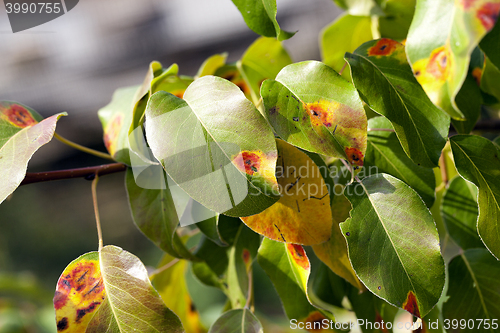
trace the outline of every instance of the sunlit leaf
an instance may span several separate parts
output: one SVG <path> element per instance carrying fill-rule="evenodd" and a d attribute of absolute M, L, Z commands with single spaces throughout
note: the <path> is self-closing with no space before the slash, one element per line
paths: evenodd
<path fill-rule="evenodd" d="M 340 73 L 346 64 L 344 57 L 345 52 L 352 52 L 360 45 L 368 41 L 373 39 L 371 28 L 372 21 L 370 17 L 366 16 L 354 16 L 346 14 L 336 19 L 333 23 L 323 29 L 320 35 L 320 41 L 322 60 L 325 64 L 331 67 L 336 71 Z M 350 71 L 347 69 L 342 72 L 343 77 L 350 80 Z"/>
<path fill-rule="evenodd" d="M 78 258 L 68 265 L 62 274 L 58 282 L 54 299 L 58 332 L 75 333 L 86 332 L 91 333 L 114 332 L 118 333 L 134 331 L 147 332 L 157 331 L 184 332 L 179 318 L 167 308 L 158 294 L 151 284 L 145 267 L 137 257 L 115 246 L 106 246 L 99 252 L 91 252 Z"/>
<path fill-rule="evenodd" d="M 500 304 L 500 264 L 486 249 L 470 249 L 454 258 L 449 265 L 449 283 L 448 294 L 450 297 L 443 306 L 443 317 L 451 321 L 456 319 L 459 323 L 461 319 L 474 320 L 476 324 L 473 330 L 462 330 L 458 324 L 458 329 L 450 329 L 449 332 L 498 332 L 498 317 L 500 319 L 500 309 L 498 305 Z M 494 325 L 493 320 L 497 323 Z"/>
<path fill-rule="evenodd" d="M 253 99 L 258 100 L 260 97 L 260 86 L 265 79 L 274 79 L 282 68 L 292 63 L 292 61 L 288 53 L 279 41 L 274 38 L 269 38 L 261 37 L 254 42 L 246 51 L 240 60 L 241 64 L 240 70 L 243 74 L 248 82 L 254 95 Z"/>
<path fill-rule="evenodd" d="M 387 173 L 403 181 L 418 193 L 429 208 L 433 205 L 435 197 L 435 186 L 436 182 L 433 170 L 419 166 L 412 161 L 405 153 L 399 142 L 395 133 L 388 131 L 383 131 L 385 129 L 391 130 L 393 128 L 390 122 L 384 117 L 377 117 L 369 120 L 368 127 L 372 130 L 368 132 L 368 146 L 365 159 L 365 170 L 369 169 L 373 167 L 380 173 Z M 382 131 L 376 131 L 375 129 L 382 129 Z"/>
<path fill-rule="evenodd" d="M 67 113 L 60 113 L 51 117 L 44 119 L 33 110 L 21 104 L 13 102 L 0 102 L 0 203 L 4 201 L 21 183 L 25 176 L 28 163 L 35 152 L 42 146 L 51 141 L 53 136 L 58 119 Z"/>
<path fill-rule="evenodd" d="M 245 308 L 246 309 L 237 309 L 228 311 L 218 318 L 216 322 L 210 327 L 209 333 L 262 333 L 264 332 L 261 324 L 255 315 L 249 310 Z"/>
<path fill-rule="evenodd" d="M 353 207 L 350 218 L 340 225 L 348 243 L 349 257 L 358 276 L 365 286 L 374 294 L 420 318 L 424 317 L 438 301 L 443 290 L 445 279 L 444 261 L 440 252 L 438 232 L 431 214 L 419 196 L 405 183 L 387 174 L 378 174 L 363 179 L 361 183 L 355 183 L 346 187 L 345 193 Z"/>
<path fill-rule="evenodd" d="M 330 238 L 332 223 L 329 192 L 317 166 L 307 155 L 295 147 L 281 140 L 277 140 L 278 153 L 277 172 L 276 171 L 281 197 L 279 201 L 259 214 L 241 218 L 245 224 L 255 231 L 273 240 L 298 244 L 310 245 L 323 243 Z"/>
<path fill-rule="evenodd" d="M 221 54 L 216 54 L 212 56 L 205 60 L 203 64 L 201 66 L 196 75 L 196 79 L 197 78 L 208 75 L 214 75 L 217 69 L 225 65 L 228 53 L 223 53 Z"/>
<path fill-rule="evenodd" d="M 480 236 L 483 242 L 490 251 L 496 258 L 500 258 L 500 165 L 499 152 L 495 145 L 490 141 L 482 137 L 467 135 L 458 135 L 450 138 L 450 141 L 456 167 L 460 175 L 465 179 L 475 184 L 479 190 L 478 198 L 479 210 L 479 214 L 477 222 L 477 228 Z"/>
<path fill-rule="evenodd" d="M 231 304 L 232 308 L 243 308 L 247 301 L 248 296 L 249 274 L 252 274 L 252 266 L 253 262 L 257 256 L 257 252 L 260 244 L 260 236 L 242 224 L 240 227 L 233 244 L 229 252 L 229 262 L 227 274 L 227 295 Z"/>
<path fill-rule="evenodd" d="M 464 114 L 456 104 L 456 98 L 467 75 L 470 57 L 474 49 L 485 35 L 495 24 L 500 8 L 500 2 L 496 0 L 481 0 L 477 1 L 467 0 L 460 1 L 440 0 L 419 0 L 417 4 L 415 15 L 408 35 L 407 46 L 408 58 L 412 65 L 413 72 L 427 94 L 434 103 L 456 119 L 464 118 Z"/>
<path fill-rule="evenodd" d="M 275 37 L 280 41 L 282 41 L 292 37 L 295 33 L 288 32 L 281 29 L 276 19 L 277 9 L 276 0 L 232 0 L 242 15 L 248 27 L 259 35 L 267 37 Z"/>
<path fill-rule="evenodd" d="M 457 176 L 451 180 L 444 194 L 441 206 L 441 214 L 447 228 L 449 234 L 454 241 L 463 249 L 483 247 L 477 231 L 477 224 L 478 212 L 477 197 L 478 191 L 476 186 Z"/>
<path fill-rule="evenodd" d="M 370 107 L 390 120 L 406 154 L 416 163 L 424 167 L 433 167 L 437 166 L 441 151 L 445 145 L 449 127 L 449 117 L 432 104 L 414 77 L 410 67 L 407 62 L 403 45 L 390 39 L 380 39 L 363 44 L 352 54 L 346 54 L 346 60 L 350 63 L 353 81 L 361 96 Z"/>
<path fill-rule="evenodd" d="M 188 292 L 185 276 L 187 268 L 188 262 L 183 259 L 162 272 L 157 274 L 153 278 L 153 283 L 166 306 L 178 316 L 184 327 L 186 333 L 203 333 L 207 331 L 200 322 L 200 316 Z M 171 263 L 174 258 L 168 255 L 164 255 L 158 266 L 162 267 Z"/>
<path fill-rule="evenodd" d="M 175 257 L 188 258 L 195 258 L 186 248 L 175 231 L 179 223 L 179 219 L 175 205 L 165 176 L 156 180 L 165 182 L 165 189 L 146 189 L 139 186 L 134 178 L 133 171 L 129 168 L 126 173 L 125 183 L 129 202 L 134 222 L 141 231 L 156 245 L 164 251 Z"/>
<path fill-rule="evenodd" d="M 313 306 L 310 302 L 307 293 L 307 285 L 310 272 L 310 265 L 309 260 L 302 246 L 288 243 L 282 243 L 264 238 L 258 253 L 258 262 L 270 278 L 280 297 L 286 314 L 289 319 L 294 319 L 305 324 L 321 321 L 322 319 L 331 318 L 332 316 L 325 312 Z"/>
<path fill-rule="evenodd" d="M 336 274 L 343 278 L 357 288 L 361 290 L 365 289 L 363 285 L 359 280 L 354 271 L 348 256 L 347 244 L 339 226 L 339 223 L 344 222 L 349 216 L 349 212 L 351 209 L 351 204 L 343 194 L 335 194 L 332 199 L 331 204 L 333 223 L 331 236 L 329 241 L 312 247 L 317 257 L 323 262 Z"/>
<path fill-rule="evenodd" d="M 386 0 L 384 3 L 384 10 L 385 16 L 379 17 L 379 28 L 381 36 L 388 38 L 399 40 L 403 40 L 406 38 L 415 10 L 416 0 Z"/>
<path fill-rule="evenodd" d="M 273 128 L 281 138 L 291 144 L 307 150 L 329 156 L 348 159 L 350 163 L 357 167 L 363 165 L 363 159 L 366 148 L 366 116 L 360 100 L 355 88 L 328 66 L 316 61 L 307 61 L 287 66 L 281 70 L 275 80 L 266 80 L 261 87 L 261 94 L 264 100 L 265 112 Z"/>
<path fill-rule="evenodd" d="M 164 92 L 157 92 L 150 99 L 146 112 L 146 135 L 154 155 L 161 163 L 172 179 L 195 200 L 211 210 L 231 216 L 246 216 L 256 214 L 272 205 L 278 198 L 275 193 L 277 182 L 274 174 L 277 156 L 276 144 L 271 130 L 262 116 L 253 105 L 235 85 L 226 80 L 212 76 L 204 76 L 191 84 L 184 95 L 184 100 Z"/>

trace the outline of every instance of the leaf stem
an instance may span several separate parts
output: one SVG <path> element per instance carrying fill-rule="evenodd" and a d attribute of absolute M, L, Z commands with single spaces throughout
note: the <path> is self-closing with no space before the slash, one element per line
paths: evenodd
<path fill-rule="evenodd" d="M 343 75 L 342 74 L 345 69 L 347 65 L 347 62 L 345 61 L 343 66 L 339 72 L 339 75 Z"/>
<path fill-rule="evenodd" d="M 92 194 L 94 210 L 96 220 L 96 224 L 98 235 L 98 245 L 99 243 L 98 251 L 101 252 L 103 245 L 102 232 L 99 214 L 97 198 L 97 194 L 96 190 L 98 181 L 100 177 L 96 174 L 94 179 L 92 182 Z"/>
<path fill-rule="evenodd" d="M 57 180 L 77 178 L 84 178 L 88 180 L 93 180 L 95 175 L 98 173 L 101 176 L 108 174 L 125 171 L 128 167 L 124 164 L 120 163 L 113 163 L 98 166 L 79 168 L 63 170 L 53 171 L 34 173 L 27 173 L 24 179 L 20 185 L 24 185 L 41 182 Z"/>
<path fill-rule="evenodd" d="M 173 266 L 181 260 L 178 258 L 174 258 L 174 259 L 163 266 L 159 267 L 149 274 L 149 276 L 150 280 L 153 276 L 158 274 L 168 269 Z"/>
<path fill-rule="evenodd" d="M 253 270 L 251 265 L 248 274 L 248 289 L 247 300 L 245 305 L 245 309 L 246 308 L 250 309 L 253 297 Z"/>
<path fill-rule="evenodd" d="M 345 159 L 340 159 L 342 163 L 343 163 L 346 168 L 351 171 L 351 179 L 348 185 L 349 185 L 353 183 L 355 178 L 357 179 L 357 176 L 355 176 L 354 171 L 354 169 L 351 164 L 344 160 Z"/>
<path fill-rule="evenodd" d="M 110 160 L 114 161 L 113 157 L 110 155 L 106 153 L 100 152 L 96 150 L 89 148 L 86 147 L 73 142 L 63 137 L 56 133 L 54 133 L 54 137 L 61 142 L 73 148 L 81 151 L 101 158 Z"/>
<path fill-rule="evenodd" d="M 443 182 L 446 186 L 448 183 L 447 165 L 446 163 L 445 152 L 443 151 L 440 157 L 440 169 L 442 180 L 442 184 Z"/>

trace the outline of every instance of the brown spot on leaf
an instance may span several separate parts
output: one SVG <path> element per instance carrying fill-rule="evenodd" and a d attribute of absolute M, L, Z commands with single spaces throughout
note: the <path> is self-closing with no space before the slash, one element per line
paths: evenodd
<path fill-rule="evenodd" d="M 307 111 L 311 119 L 311 123 L 315 126 L 320 126 L 321 124 L 330 129 L 333 125 L 333 109 L 328 101 L 321 101 L 320 102 L 310 103 L 305 104 L 306 111 Z"/>
<path fill-rule="evenodd" d="M 478 67 L 475 67 L 472 72 L 472 76 L 473 76 L 478 86 L 480 86 L 481 82 L 482 73 L 482 69 Z"/>
<path fill-rule="evenodd" d="M 364 157 L 362 152 L 359 149 L 351 147 L 345 147 L 345 152 L 347 156 L 350 163 L 355 166 L 363 166 L 363 161 Z"/>
<path fill-rule="evenodd" d="M 420 318 L 421 317 L 420 312 L 418 305 L 417 299 L 413 291 L 410 290 L 407 295 L 407 297 L 404 303 L 403 304 L 402 308 L 410 313 L 415 316 Z"/>
<path fill-rule="evenodd" d="M 287 243 L 286 246 L 288 251 L 291 255 L 296 264 L 303 268 L 304 269 L 309 269 L 309 261 L 307 256 L 302 246 L 300 245 Z"/>
<path fill-rule="evenodd" d="M 248 249 L 243 249 L 242 253 L 242 257 L 245 264 L 246 265 L 248 265 L 249 264 L 251 259 L 251 255 Z"/>
<path fill-rule="evenodd" d="M 433 51 L 430 56 L 429 61 L 426 67 L 426 71 L 437 79 L 440 80 L 446 80 L 447 74 L 448 73 L 450 58 L 447 50 L 444 46 L 439 48 L 438 48 Z"/>
<path fill-rule="evenodd" d="M 396 49 L 399 43 L 398 42 L 391 39 L 386 38 L 382 38 L 372 47 L 368 49 L 368 56 L 387 56 L 393 53 Z"/>
<path fill-rule="evenodd" d="M 77 310 L 76 315 L 76 322 L 78 323 L 86 314 L 91 312 L 95 310 L 97 307 L 97 306 L 101 304 L 100 302 L 92 302 L 88 307 L 80 309 Z"/>
<path fill-rule="evenodd" d="M 325 331 L 322 327 L 322 323 L 324 319 L 328 319 L 325 316 L 318 311 L 315 311 L 310 314 L 304 321 L 304 327 L 307 328 L 308 333 L 309 332 L 321 332 Z"/>
<path fill-rule="evenodd" d="M 247 151 L 243 151 L 243 152 L 237 155 L 233 160 L 236 164 L 238 168 L 246 173 L 251 176 L 258 172 L 261 165 L 261 158 L 258 153 L 251 152 Z"/>
<path fill-rule="evenodd" d="M 185 89 L 178 89 L 180 90 L 175 90 L 170 93 L 177 97 L 182 99 L 185 92 Z"/>
<path fill-rule="evenodd" d="M 63 318 L 57 322 L 57 331 L 60 332 L 66 330 L 68 327 L 68 319 L 69 318 L 65 317 Z"/>
<path fill-rule="evenodd" d="M 17 104 L 13 104 L 8 108 L 3 111 L 4 116 L 9 122 L 17 127 L 23 128 L 32 126 L 38 123 L 33 117 L 31 113 L 25 108 Z"/>
<path fill-rule="evenodd" d="M 485 3 L 477 12 L 477 16 L 484 28 L 488 31 L 490 31 L 494 26 L 498 18 L 500 10 L 500 3 Z"/>

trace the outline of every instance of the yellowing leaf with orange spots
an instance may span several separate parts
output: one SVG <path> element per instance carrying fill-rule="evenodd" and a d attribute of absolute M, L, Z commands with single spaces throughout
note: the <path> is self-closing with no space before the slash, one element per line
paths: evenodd
<path fill-rule="evenodd" d="M 35 152 L 42 146 L 51 141 L 53 136 L 58 119 L 67 113 L 61 113 L 44 119 L 37 113 L 28 107 L 18 103 L 12 102 L 0 101 L 0 203 L 4 201 L 21 183 L 25 177 L 28 163 Z"/>
<path fill-rule="evenodd" d="M 137 257 L 115 246 L 106 246 L 99 252 L 91 252 L 81 256 L 69 264 L 63 272 L 58 282 L 54 298 L 54 306 L 56 313 L 57 332 L 72 333 L 100 333 L 104 332 L 118 333 L 134 331 L 143 332 L 170 332 L 179 333 L 184 332 L 179 318 L 167 308 L 158 294 L 151 284 L 145 267 Z"/>
<path fill-rule="evenodd" d="M 333 315 L 314 305 L 309 297 L 307 290 L 307 285 L 310 273 L 310 263 L 306 253 L 301 245 L 276 242 L 265 237 L 258 251 L 258 260 L 259 264 L 270 278 L 282 302 L 286 314 L 289 319 L 295 319 L 303 325 L 313 327 L 313 322 L 320 322 L 324 319 L 333 319 Z M 327 333 L 330 330 L 322 330 Z M 308 330 L 312 332 L 315 330 Z"/>
<path fill-rule="evenodd" d="M 457 120 L 463 119 L 468 112 L 459 108 L 467 107 L 457 105 L 456 98 L 467 76 L 472 53 L 474 49 L 487 33 L 493 29 L 500 11 L 500 0 L 418 0 L 414 18 L 412 22 L 406 44 L 408 57 L 415 76 L 433 103 Z"/>
<path fill-rule="evenodd" d="M 271 239 L 283 242 L 308 245 L 318 244 L 327 241 L 330 237 L 332 225 L 332 217 L 330 207 L 330 198 L 328 189 L 322 177 L 319 169 L 309 156 L 290 144 L 278 139 L 277 143 L 278 151 L 278 159 L 276 171 L 281 197 L 277 203 L 257 215 L 242 217 L 243 222 L 253 230 Z"/>
<path fill-rule="evenodd" d="M 325 64 L 315 61 L 307 61 L 285 66 L 277 76 L 275 80 L 265 80 L 261 87 L 261 93 L 265 107 L 265 114 L 276 132 L 281 138 L 291 144 L 306 150 L 329 156 L 346 159 L 357 168 L 362 166 L 367 143 L 367 118 L 360 99 L 354 86 Z"/>

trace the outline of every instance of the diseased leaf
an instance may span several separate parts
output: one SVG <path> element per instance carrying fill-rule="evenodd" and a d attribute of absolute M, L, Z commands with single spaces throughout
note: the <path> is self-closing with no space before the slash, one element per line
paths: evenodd
<path fill-rule="evenodd" d="M 407 48 L 408 57 L 416 77 L 432 101 L 451 116 L 456 119 L 464 118 L 464 114 L 456 103 L 456 98 L 466 78 L 471 54 L 481 40 L 494 26 L 500 9 L 500 3 L 496 0 L 465 0 L 461 1 L 439 0 L 418 0 L 415 15 L 408 35 Z"/>
<path fill-rule="evenodd" d="M 73 333 L 87 332 L 91 333 L 114 332 L 118 333 L 134 331 L 147 332 L 184 332 L 179 318 L 167 308 L 158 294 L 151 284 L 145 267 L 137 257 L 115 246 L 106 246 L 99 252 L 91 252 L 80 257 L 69 264 L 59 279 L 54 300 L 58 332 Z"/>
<path fill-rule="evenodd" d="M 281 41 L 291 38 L 295 33 L 288 32 L 281 29 L 276 19 L 277 9 L 276 0 L 232 0 L 242 15 L 248 27 L 259 35 L 267 37 L 275 37 L 280 41 Z"/>
<path fill-rule="evenodd" d="M 346 59 L 349 63 L 354 84 L 364 101 L 375 111 L 383 115 L 390 120 L 405 152 L 415 163 L 424 167 L 436 167 L 442 150 L 446 142 L 450 122 L 449 117 L 434 106 L 414 77 L 410 67 L 406 61 L 404 45 L 389 39 L 381 39 L 365 43 L 352 54 L 346 54 Z"/>
<path fill-rule="evenodd" d="M 370 17 L 366 16 L 353 16 L 348 14 L 344 14 L 338 18 L 332 23 L 323 29 L 320 34 L 320 41 L 322 60 L 325 64 L 333 68 L 336 72 L 340 73 L 346 64 L 344 57 L 345 52 L 353 52 L 357 47 L 363 43 L 373 39 L 371 28 L 372 21 Z M 347 80 L 351 80 L 350 71 L 344 70 L 341 75 Z"/>
<path fill-rule="evenodd" d="M 240 61 L 240 71 L 248 82 L 252 92 L 252 98 L 256 101 L 258 101 L 260 97 L 260 89 L 262 82 L 266 79 L 274 79 L 282 68 L 292 63 L 292 61 L 288 53 L 279 41 L 273 38 L 269 38 L 261 37 L 254 42 L 245 52 Z"/>
<path fill-rule="evenodd" d="M 306 61 L 287 66 L 281 70 L 275 80 L 266 80 L 261 87 L 261 93 L 264 102 L 266 115 L 274 129 L 281 138 L 291 144 L 306 150 L 329 156 L 348 159 L 350 163 L 356 167 L 362 166 L 366 147 L 366 115 L 358 95 L 354 87 L 329 67 L 317 61 Z"/>
<path fill-rule="evenodd" d="M 233 333 L 237 332 L 242 333 L 262 333 L 264 332 L 261 324 L 255 315 L 248 309 L 244 308 L 245 309 L 237 309 L 226 312 L 217 319 L 210 328 L 209 333 Z"/>
<path fill-rule="evenodd" d="M 479 190 L 478 198 L 479 210 L 479 214 L 477 222 L 477 229 L 482 240 L 488 249 L 497 259 L 500 257 L 500 163 L 499 152 L 495 145 L 490 141 L 482 137 L 467 135 L 458 135 L 450 138 L 450 142 L 453 153 L 456 168 L 460 175 L 465 179 L 475 184 Z"/>
<path fill-rule="evenodd" d="M 129 204 L 134 222 L 139 229 L 157 246 L 174 257 L 194 259 L 195 257 L 189 252 L 180 239 L 176 232 L 177 227 L 179 223 L 179 219 L 173 198 L 164 174 L 155 181 L 164 182 L 165 189 L 146 189 L 139 186 L 134 178 L 133 172 L 130 167 L 126 172 L 125 182 Z"/>
<path fill-rule="evenodd" d="M 472 320 L 479 324 L 474 326 L 474 332 L 498 332 L 498 327 L 491 321 L 500 318 L 500 310 L 498 306 L 500 303 L 500 263 L 485 249 L 470 249 L 454 258 L 449 265 L 449 281 L 448 295 L 451 297 L 443 304 L 443 317 L 447 319 L 460 321 L 461 319 Z M 451 332 L 469 332 L 472 330 L 466 329 L 461 329 L 459 325 L 457 329 L 452 328 L 447 331 Z"/>
<path fill-rule="evenodd" d="M 310 302 L 307 293 L 307 285 L 310 272 L 310 265 L 309 260 L 302 246 L 288 243 L 282 243 L 264 238 L 258 253 L 258 262 L 270 278 L 280 297 L 288 319 L 294 319 L 305 324 L 333 318 L 330 314 L 313 306 Z"/>
<path fill-rule="evenodd" d="M 227 273 L 227 295 L 233 309 L 242 308 L 245 306 L 248 295 L 248 284 L 249 274 L 253 274 L 252 269 L 253 262 L 257 256 L 257 252 L 260 244 L 260 236 L 251 230 L 242 223 L 234 240 L 234 244 L 229 251 L 229 263 Z"/>
<path fill-rule="evenodd" d="M 276 174 L 281 196 L 279 201 L 259 214 L 241 218 L 246 225 L 256 232 L 276 241 L 308 245 L 319 244 L 327 241 L 330 237 L 332 225 L 332 220 L 330 206 L 330 198 L 327 187 L 317 166 L 307 155 L 288 143 L 277 139 L 278 154 L 277 169 Z"/>
<path fill-rule="evenodd" d="M 478 191 L 476 186 L 457 176 L 451 180 L 444 194 L 441 206 L 441 214 L 449 234 L 454 241 L 464 250 L 471 248 L 479 248 L 483 247 L 477 231 L 477 224 L 478 212 L 477 197 Z"/>
<path fill-rule="evenodd" d="M 200 316 L 189 294 L 185 278 L 188 262 L 183 259 L 166 270 L 153 276 L 153 283 L 166 306 L 178 316 L 184 327 L 185 333 L 203 333 L 207 331 L 200 322 Z M 171 255 L 165 254 L 157 267 L 162 267 L 170 263 L 175 259 Z"/>
<path fill-rule="evenodd" d="M 417 192 L 425 203 L 428 208 L 432 207 L 435 199 L 435 188 L 436 182 L 433 170 L 419 166 L 412 161 L 405 153 L 395 133 L 387 131 L 377 131 L 374 129 L 393 129 L 390 121 L 383 117 L 377 117 L 369 120 L 368 127 L 372 130 L 368 132 L 368 146 L 365 159 L 365 171 L 371 167 L 376 168 L 377 172 L 389 174 L 403 181 Z"/>
<path fill-rule="evenodd" d="M 54 134 L 57 121 L 62 116 L 68 114 L 64 113 L 60 113 L 45 119 L 44 119 L 33 110 L 21 104 L 13 102 L 0 102 L 0 203 L 2 203 L 21 183 L 25 177 L 28 163 L 35 152 L 42 146 L 51 141 Z"/>
<path fill-rule="evenodd" d="M 269 207 L 278 200 L 275 191 L 277 183 L 274 173 L 277 156 L 276 146 L 272 132 L 261 115 L 245 97 L 238 87 L 226 80 L 212 76 L 204 76 L 191 84 L 184 95 L 184 100 L 164 92 L 157 92 L 150 98 L 146 112 L 146 135 L 154 155 L 161 163 L 171 178 L 195 200 L 213 211 L 236 217 L 256 214 Z M 257 131 L 259 136 L 254 136 Z"/>
<path fill-rule="evenodd" d="M 352 184 L 346 187 L 345 193 L 353 207 L 350 218 L 339 225 L 347 240 L 350 259 L 358 277 L 371 292 L 390 303 L 403 309 L 418 317 L 423 318 L 439 300 L 445 281 L 445 266 L 440 251 L 438 232 L 431 214 L 419 196 L 405 183 L 387 174 L 379 174 L 362 179 L 362 183 Z"/>

